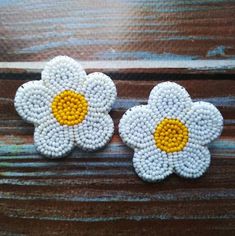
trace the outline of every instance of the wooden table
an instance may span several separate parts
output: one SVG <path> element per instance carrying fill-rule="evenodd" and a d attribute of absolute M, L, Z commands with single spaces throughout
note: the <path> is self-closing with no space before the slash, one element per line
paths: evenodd
<path fill-rule="evenodd" d="M 235 0 L 161 0 L 157 1 L 141 0 L 54 1 L 38 0 L 0 0 L 0 7 L 0 231 L 0 235 L 168 235 L 235 235 L 235 77 Z M 57 55 L 65 55 L 79 59 L 88 72 L 102 71 L 114 78 L 118 91 L 118 99 L 111 113 L 116 125 L 115 134 L 110 144 L 103 150 L 93 153 L 84 153 L 77 149 L 65 159 L 60 161 L 50 161 L 40 156 L 35 150 L 33 143 L 33 126 L 24 122 L 14 111 L 13 100 L 17 88 L 26 81 L 40 79 L 40 72 L 45 62 Z M 194 181 L 181 178 L 173 175 L 161 183 L 151 184 L 144 183 L 136 176 L 132 167 L 132 151 L 123 144 L 118 135 L 117 124 L 124 111 L 133 105 L 145 103 L 150 91 L 157 83 L 168 80 L 175 81 L 184 86 L 195 100 L 209 101 L 216 105 L 223 115 L 225 120 L 222 136 L 211 144 L 212 164 L 205 176 Z"/>

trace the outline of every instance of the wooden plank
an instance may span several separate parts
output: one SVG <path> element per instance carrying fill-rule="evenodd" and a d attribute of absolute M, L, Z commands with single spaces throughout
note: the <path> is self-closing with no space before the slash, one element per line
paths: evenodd
<path fill-rule="evenodd" d="M 35 196 L 43 198 L 47 197 L 47 193 L 53 198 L 60 197 L 72 200 L 81 198 L 86 199 L 97 198 L 92 189 L 98 187 L 95 192 L 99 194 L 99 198 L 104 200 L 120 199 L 127 200 L 129 196 L 133 200 L 143 197 L 150 200 L 163 200 L 167 200 L 167 191 L 176 200 L 181 197 L 186 200 L 209 198 L 218 197 L 227 198 L 235 196 L 233 179 L 235 175 L 234 171 L 235 145 L 234 137 L 225 136 L 211 144 L 210 148 L 212 155 L 212 165 L 207 175 L 199 181 L 186 181 L 181 178 L 176 178 L 172 177 L 168 180 L 159 185 L 151 186 L 145 184 L 138 179 L 133 171 L 131 161 L 133 152 L 123 144 L 117 135 L 114 136 L 111 142 L 105 149 L 92 153 L 87 153 L 80 150 L 76 149 L 66 158 L 61 161 L 48 162 L 37 153 L 33 144 L 32 135 L 28 136 L 10 135 L 0 135 L 1 149 L 0 164 L 1 178 L 0 183 L 2 184 L 1 189 L 11 192 L 12 196 L 17 198 L 17 191 L 18 189 L 21 197 L 29 198 Z M 36 194 L 41 188 L 44 189 L 44 196 Z M 209 189 L 217 191 L 219 195 L 213 194 L 206 196 L 210 193 Z M 6 198 L 10 197 L 9 193 L 2 193 L 2 198 Z M 150 191 L 161 190 L 167 190 L 164 194 Z M 218 187 L 228 188 L 228 195 L 224 194 L 224 190 Z M 179 187 L 184 187 L 185 191 L 182 190 L 178 192 Z M 27 189 L 31 189 L 30 193 L 24 194 Z M 190 196 L 193 189 L 195 190 L 194 196 Z M 104 191 L 105 186 L 109 188 L 108 192 Z M 139 189 L 139 193 L 137 186 L 143 186 Z M 73 193 L 69 198 L 69 193 Z M 143 192 L 141 188 L 145 188 Z M 86 189 L 85 193 L 82 189 Z"/>
<path fill-rule="evenodd" d="M 234 220 L 156 220 L 145 220 L 141 221 L 129 220 L 118 220 L 115 222 L 93 222 L 73 222 L 53 220 L 49 220 L 22 219 L 18 218 L 2 217 L 0 222 L 2 235 L 78 235 L 128 235 L 157 235 L 155 234 L 168 235 L 174 234 L 178 231 L 180 235 L 209 235 L 211 234 L 216 235 L 234 235 Z"/>
<path fill-rule="evenodd" d="M 234 36 L 235 30 L 235 17 L 234 13 L 235 5 L 234 0 L 219 0 L 175 1 L 171 0 L 165 1 L 125 0 L 103 1 L 99 0 L 85 1 L 64 1 L 58 0 L 49 2 L 45 0 L 27 1 L 12 1 L 0 1 L 0 13 L 1 17 L 0 32 L 0 42 L 1 48 L 0 61 L 38 61 L 47 60 L 59 54 L 65 54 L 82 60 L 175 60 L 212 59 L 234 59 L 235 53 L 235 40 Z"/>
<path fill-rule="evenodd" d="M 234 106 L 235 102 L 235 84 L 232 79 L 220 80 L 213 80 L 198 79 L 194 80 L 186 79 L 181 80 L 173 80 L 185 87 L 189 92 L 195 101 L 201 100 L 213 103 L 215 105 L 219 108 L 225 120 L 224 134 L 232 136 L 234 131 L 235 117 L 235 110 Z M 142 81 L 134 80 L 127 80 L 130 78 L 130 74 L 122 75 L 124 80 L 114 80 L 118 91 L 118 98 L 113 107 L 111 114 L 115 123 L 115 134 L 119 133 L 118 132 L 117 128 L 119 121 L 125 110 L 135 105 L 146 104 L 148 96 L 151 90 L 157 83 L 162 82 L 161 77 L 159 81 L 153 80 L 140 80 Z M 28 80 L 13 80 L 5 79 L 0 81 L 1 91 L 0 106 L 4 113 L 0 114 L 0 134 L 10 135 L 11 134 L 33 134 L 33 126 L 22 121 L 15 111 L 13 101 L 17 88 Z M 28 78 L 26 74 L 24 78 Z M 144 79 L 148 79 L 147 75 Z"/>
<path fill-rule="evenodd" d="M 125 220 L 169 220 L 173 219 L 177 220 L 184 219 L 199 219 L 197 220 L 213 217 L 219 219 L 228 219 L 231 217 L 224 209 L 230 206 L 234 207 L 234 201 L 228 201 L 218 200 L 209 202 L 205 201 L 193 201 L 189 202 L 179 201 L 176 204 L 174 201 L 164 202 L 113 202 L 99 202 L 98 204 L 95 202 L 80 202 L 78 205 L 76 202 L 58 201 L 60 205 L 60 209 L 54 208 L 54 202 L 49 200 L 45 201 L 38 201 L 38 205 L 35 205 L 35 201 L 15 200 L 16 201 L 6 200 L 0 202 L 2 208 L 2 212 L 9 216 L 18 214 L 17 215 L 26 219 L 33 219 L 52 220 L 76 222 L 103 222 Z M 39 213 L 41 208 L 48 209 L 43 214 Z M 219 208 L 214 208 L 214 204 L 218 204 Z M 83 217 L 80 217 L 80 212 L 84 212 Z M 125 211 L 121 211 L 122 207 Z M 177 210 L 181 207 L 181 211 Z M 167 211 L 167 215 L 163 213 Z M 101 212 L 103 213 L 101 218 Z"/>
<path fill-rule="evenodd" d="M 0 1 L 0 229 L 0 235 L 171 235 L 176 233 L 180 235 L 235 235 L 235 229 L 235 110 L 235 85 L 234 81 L 235 67 L 235 2 L 231 0 L 181 0 L 177 1 L 125 0 L 103 1 L 99 0 L 83 1 L 45 0 L 27 1 Z M 58 161 L 49 161 L 36 152 L 33 142 L 33 125 L 25 123 L 15 111 L 13 101 L 17 88 L 27 81 L 40 79 L 40 73 L 46 61 L 59 54 L 71 56 L 80 61 L 88 73 L 99 71 L 106 73 L 114 80 L 118 91 L 118 98 L 111 112 L 115 125 L 115 133 L 110 143 L 103 149 L 93 153 L 86 153 L 76 148 L 68 157 Z M 210 102 L 217 106 L 224 118 L 224 129 L 221 137 L 209 146 L 212 157 L 212 163 L 207 173 L 198 180 L 187 180 L 173 174 L 163 182 L 152 184 L 142 182 L 135 173 L 132 166 L 133 151 L 123 144 L 118 134 L 118 123 L 123 113 L 130 107 L 141 104 L 146 104 L 149 93 L 157 83 L 168 80 L 177 82 L 187 89 L 195 101 L 201 100 Z"/>
<path fill-rule="evenodd" d="M 183 235 L 211 235 L 231 235 L 235 233 L 235 174 L 234 170 L 235 160 L 235 114 L 234 110 L 235 84 L 233 80 L 233 74 L 225 76 L 223 81 L 220 74 L 210 75 L 215 77 L 211 77 L 207 74 L 198 74 L 196 78 L 191 73 L 181 75 L 171 74 L 172 80 L 184 86 L 195 100 L 202 100 L 211 102 L 217 106 L 225 118 L 225 125 L 221 138 L 211 144 L 212 163 L 207 173 L 198 180 L 189 180 L 173 175 L 163 182 L 156 184 L 143 183 L 135 174 L 132 165 L 132 159 L 133 151 L 124 145 L 120 139 L 117 128 L 120 118 L 127 108 L 140 104 L 145 104 L 149 93 L 154 85 L 167 79 L 169 74 L 162 77 L 160 73 L 148 73 L 143 76 L 138 71 L 134 73 L 110 71 L 118 90 L 118 97 L 111 115 L 115 123 L 115 134 L 108 146 L 101 150 L 93 153 L 88 153 L 75 149 L 68 157 L 58 161 L 48 161 L 37 153 L 33 144 L 33 126 L 22 121 L 14 110 L 13 101 L 16 90 L 19 86 L 27 81 L 30 74 L 30 79 L 40 79 L 40 73 L 23 73 L 19 78 L 20 73 L 0 74 L 0 109 L 4 111 L 0 116 L 0 234 L 27 235 L 53 234 L 108 235 L 113 234 L 130 235 L 155 235 L 159 232 L 163 235 L 168 235 L 178 231 Z"/>
<path fill-rule="evenodd" d="M 212 164 L 205 176 L 195 181 L 186 180 L 173 175 L 161 184 L 151 184 L 143 183 L 135 174 L 132 167 L 132 151 L 123 144 L 117 134 L 117 128 L 110 144 L 103 150 L 93 153 L 86 153 L 76 150 L 64 160 L 51 162 L 41 157 L 35 150 L 32 139 L 33 127 L 25 123 L 14 113 L 12 100 L 17 82 L 25 82 L 16 80 L 9 80 L 13 85 L 8 95 L 4 93 L 6 98 L 0 100 L 0 106 L 4 111 L 0 118 L 0 215 L 1 234 L 31 235 L 67 234 L 94 235 L 104 235 L 115 234 L 126 235 L 131 234 L 138 235 L 143 234 L 154 235 L 158 232 L 165 236 L 178 230 L 183 235 L 209 234 L 218 235 L 226 234 L 231 235 L 235 232 L 235 208 L 234 201 L 235 197 L 234 172 L 235 145 L 234 132 L 234 111 L 232 105 L 227 104 L 228 111 L 226 116 L 226 104 L 220 107 L 225 116 L 227 121 L 232 123 L 226 125 L 221 139 L 213 143 L 210 147 L 212 154 Z M 217 80 L 211 95 L 199 90 L 203 85 L 200 81 L 191 87 L 194 81 L 187 80 L 183 81 L 195 96 L 200 94 L 208 99 L 208 96 L 220 96 L 216 102 L 222 102 L 226 93 L 234 95 L 233 88 L 227 80 L 224 84 Z M 124 107 L 111 113 L 117 125 L 121 115 L 134 99 L 136 93 L 129 87 L 132 83 L 128 81 L 115 81 L 120 87 L 127 88 L 122 94 Z M 155 81 L 145 81 L 138 99 L 142 100 Z M 135 89 L 139 89 L 142 84 L 138 81 Z M 207 84 L 213 85 L 213 80 Z M 11 101 L 4 106 L 5 101 Z"/>
<path fill-rule="evenodd" d="M 210 99 L 210 102 L 215 102 L 215 105 L 222 105 L 227 106 L 227 101 L 231 106 L 235 104 L 228 100 L 233 98 L 235 94 L 235 90 L 234 75 L 223 77 L 224 79 L 219 80 L 217 79 L 207 79 L 211 77 L 207 75 L 198 75 L 195 80 L 193 75 L 177 76 L 173 74 L 170 78 L 170 81 L 173 81 L 185 87 L 193 99 Z M 118 76 L 115 73 L 110 75 L 114 82 L 117 88 L 118 94 L 118 100 L 123 99 L 129 99 L 136 100 L 136 105 L 138 100 L 144 102 L 146 102 L 149 94 L 153 87 L 159 83 L 165 81 L 161 75 L 154 75 L 150 74 L 146 76 L 142 77 L 142 73 L 138 75 L 139 79 L 136 79 L 137 76 L 126 73 L 118 73 Z M 1 97 L 2 101 L 6 100 L 12 103 L 17 89 L 20 85 L 29 81 L 27 73 L 20 77 L 19 75 L 15 76 L 11 74 L 8 77 L 8 75 L 4 78 L 0 79 Z M 40 74 L 33 74 L 29 76 L 32 77 L 32 80 L 36 80 L 40 79 Z M 117 108 L 118 105 L 117 101 L 113 108 Z M 124 109 L 130 108 L 125 105 Z M 223 105 L 223 98 L 226 98 Z M 120 78 L 121 76 L 121 80 L 115 78 Z"/>

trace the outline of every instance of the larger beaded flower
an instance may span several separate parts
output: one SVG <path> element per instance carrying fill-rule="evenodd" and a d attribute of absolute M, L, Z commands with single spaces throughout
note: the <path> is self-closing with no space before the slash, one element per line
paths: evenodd
<path fill-rule="evenodd" d="M 128 110 L 123 116 L 120 122 L 119 127 L 120 136 L 127 145 L 134 149 L 133 163 L 135 170 L 139 177 L 146 181 L 153 182 L 162 180 L 172 173 L 176 173 L 182 177 L 191 178 L 195 178 L 199 177 L 206 171 L 210 164 L 210 153 L 206 145 L 219 136 L 221 133 L 223 125 L 223 119 L 220 113 L 214 105 L 204 102 L 193 102 L 185 89 L 176 83 L 170 82 L 164 82 L 155 86 L 151 92 L 147 105 L 137 106 Z"/>
<path fill-rule="evenodd" d="M 15 98 L 15 107 L 20 116 L 28 122 L 34 123 L 35 127 L 34 139 L 36 148 L 39 152 L 48 157 L 52 158 L 56 158 L 64 156 L 70 152 L 75 145 L 82 149 L 91 151 L 103 147 L 109 141 L 112 136 L 114 128 L 113 122 L 108 113 L 111 109 L 112 105 L 116 98 L 116 87 L 110 78 L 102 73 L 94 73 L 87 75 L 80 65 L 74 60 L 66 56 L 58 56 L 47 63 L 42 73 L 42 79 L 39 81 L 31 81 L 24 84 L 18 89 Z"/>

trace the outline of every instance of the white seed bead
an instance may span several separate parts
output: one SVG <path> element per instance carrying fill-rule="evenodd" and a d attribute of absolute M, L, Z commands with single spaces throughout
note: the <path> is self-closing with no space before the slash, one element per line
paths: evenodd
<path fill-rule="evenodd" d="M 49 89 L 42 85 L 41 81 L 31 81 L 24 84 L 18 88 L 14 101 L 14 103 L 16 110 L 22 118 L 29 122 L 37 124 L 41 122 L 44 117 L 49 115 L 50 114 L 50 110 L 48 108 L 50 103 L 52 99 L 52 95 Z"/>
<path fill-rule="evenodd" d="M 116 98 L 116 87 L 109 77 L 101 73 L 94 73 L 88 76 L 79 64 L 71 58 L 64 56 L 60 56 L 51 60 L 46 66 L 42 73 L 42 80 L 29 82 L 21 86 L 18 90 L 15 97 L 15 107 L 20 116 L 27 121 L 35 124 L 35 132 L 34 137 L 36 149 L 42 154 L 50 158 L 60 158 L 68 154 L 73 148 L 76 145 L 85 150 L 92 151 L 101 148 L 106 145 L 111 138 L 114 130 L 113 122 L 108 113 L 110 110 Z M 65 90 L 69 90 L 75 93 L 81 94 L 88 103 L 88 110 L 82 122 L 76 125 L 61 125 L 58 119 L 53 113 L 52 104 L 54 98 L 59 94 Z M 69 116 L 68 121 L 72 118 Z M 70 107 L 74 107 L 72 104 Z"/>
<path fill-rule="evenodd" d="M 135 170 L 139 177 L 146 181 L 154 182 L 165 179 L 170 174 L 174 172 L 183 177 L 188 178 L 197 178 L 204 174 L 210 164 L 210 153 L 207 147 L 204 146 L 219 136 L 221 133 L 223 125 L 223 119 L 216 107 L 208 103 L 199 102 L 193 103 L 189 95 L 185 89 L 175 83 L 169 82 L 164 82 L 154 87 L 151 93 L 148 101 L 148 105 L 144 106 L 139 106 L 129 109 L 123 116 L 119 125 L 119 132 L 122 139 L 127 145 L 134 149 L 134 154 L 133 163 Z M 161 122 L 164 118 L 173 119 L 177 119 L 187 127 L 189 137 L 185 147 L 181 151 L 169 152 L 159 150 L 154 140 L 154 133 L 155 129 Z"/>
<path fill-rule="evenodd" d="M 86 73 L 78 62 L 71 58 L 66 56 L 57 56 L 47 63 L 43 71 L 42 72 L 42 79 L 43 83 L 53 91 L 56 92 L 63 90 L 70 89 L 75 90 L 79 88 L 81 89 L 81 87 L 83 83 L 86 78 Z"/>
<path fill-rule="evenodd" d="M 114 130 L 114 125 L 112 120 L 110 116 L 108 115 L 91 113 L 89 117 L 85 120 L 83 125 L 82 126 L 78 126 L 75 129 L 74 136 L 75 134 L 75 139 L 80 148 L 84 150 L 93 151 L 102 148 L 111 138 L 113 134 Z"/>
<path fill-rule="evenodd" d="M 150 94 L 148 102 L 152 110 L 155 114 L 157 116 L 165 117 L 169 118 L 173 118 L 177 117 L 181 118 L 185 115 L 192 105 L 192 101 L 189 94 L 188 93 L 183 87 L 175 83 L 171 82 L 165 82 L 159 84 L 153 88 Z"/>
<path fill-rule="evenodd" d="M 152 137 L 152 134 L 154 131 L 156 120 L 155 121 L 152 113 L 148 106 L 137 106 L 128 110 L 123 116 L 120 121 L 119 126 L 119 133 L 124 142 L 129 146 L 133 148 L 144 148 L 153 145 L 154 141 Z"/>
<path fill-rule="evenodd" d="M 215 106 L 209 103 L 205 102 L 195 102 L 192 107 L 192 108 L 188 113 L 186 117 L 186 122 L 190 130 L 189 134 L 191 142 L 198 144 L 204 145 L 207 144 L 215 139 L 221 134 L 223 126 L 223 117 Z"/>
<path fill-rule="evenodd" d="M 96 112 L 97 113 L 102 112 L 106 112 L 111 110 L 112 105 L 114 102 L 116 98 L 117 94 L 115 85 L 111 79 L 106 75 L 102 73 L 96 72 L 95 73 L 89 74 L 86 79 L 83 86 L 83 89 L 86 97 L 89 101 L 89 109 Z"/>

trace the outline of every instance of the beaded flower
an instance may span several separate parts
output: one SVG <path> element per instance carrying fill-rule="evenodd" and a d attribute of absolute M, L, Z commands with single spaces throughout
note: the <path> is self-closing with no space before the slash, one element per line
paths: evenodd
<path fill-rule="evenodd" d="M 34 140 L 36 148 L 41 154 L 51 158 L 57 158 L 62 157 L 69 153 L 75 145 L 84 150 L 92 151 L 103 147 L 111 139 L 114 129 L 114 125 L 109 113 L 116 98 L 116 88 L 112 80 L 106 75 L 98 72 L 87 75 L 79 63 L 67 56 L 58 56 L 47 63 L 42 73 L 41 80 L 37 81 L 31 81 L 24 84 L 18 89 L 15 98 L 15 107 L 20 116 L 27 121 L 35 125 Z"/>
<path fill-rule="evenodd" d="M 223 125 L 223 117 L 214 105 L 206 102 L 192 102 L 191 98 L 186 90 L 178 84 L 171 82 L 163 82 L 154 87 L 150 94 L 147 105 L 136 106 L 128 110 L 123 116 L 120 121 L 119 128 L 120 136 L 127 145 L 134 149 L 133 165 L 135 170 L 139 177 L 146 181 L 151 182 L 159 181 L 164 179 L 171 174 L 174 173 L 186 178 L 195 178 L 199 177 L 206 171 L 210 164 L 210 153 L 206 145 L 216 138 L 221 134 Z"/>

